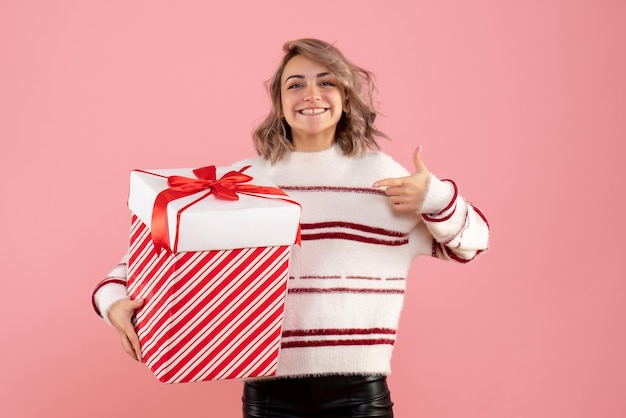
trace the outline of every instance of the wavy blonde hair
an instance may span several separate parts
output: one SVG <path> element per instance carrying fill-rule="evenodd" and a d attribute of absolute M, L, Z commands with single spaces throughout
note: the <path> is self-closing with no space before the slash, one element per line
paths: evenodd
<path fill-rule="evenodd" d="M 257 153 L 270 161 L 274 164 L 282 158 L 287 151 L 294 149 L 291 138 L 291 129 L 281 115 L 281 80 L 285 66 L 295 56 L 302 55 L 327 67 L 343 90 L 345 99 L 345 111 L 337 124 L 335 141 L 341 148 L 344 154 L 349 156 L 361 154 L 368 149 L 379 150 L 380 146 L 376 141 L 376 137 L 390 139 L 375 127 L 374 122 L 378 113 L 375 108 L 375 97 L 376 91 L 372 73 L 352 63 L 334 46 L 318 39 L 305 38 L 286 42 L 282 47 L 285 54 L 271 79 L 265 83 L 272 102 L 272 107 L 265 120 L 261 122 L 253 132 L 253 140 Z"/>

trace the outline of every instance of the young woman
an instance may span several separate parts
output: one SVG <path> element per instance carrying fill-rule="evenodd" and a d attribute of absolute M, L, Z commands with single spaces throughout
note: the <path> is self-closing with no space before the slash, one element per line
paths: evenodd
<path fill-rule="evenodd" d="M 393 417 L 392 404 L 386 382 L 410 265 L 415 256 L 426 255 L 463 263 L 471 260 L 488 247 L 488 224 L 482 213 L 463 199 L 453 181 L 438 179 L 427 170 L 417 149 L 414 155 L 415 168 L 411 174 L 379 149 L 376 138 L 387 137 L 375 128 L 374 86 L 369 72 L 351 63 L 332 45 L 316 39 L 301 39 L 284 44 L 285 54 L 269 84 L 272 106 L 270 113 L 254 132 L 254 141 L 259 157 L 240 162 L 236 166 L 250 164 L 261 170 L 275 183 L 302 204 L 302 246 L 293 248 L 277 378 L 249 379 L 244 385 L 243 417 Z M 94 291 L 94 304 L 100 314 L 117 329 L 125 352 L 141 361 L 140 345 L 130 320 L 143 301 L 129 299 L 125 290 L 126 268 L 124 259 Z"/>

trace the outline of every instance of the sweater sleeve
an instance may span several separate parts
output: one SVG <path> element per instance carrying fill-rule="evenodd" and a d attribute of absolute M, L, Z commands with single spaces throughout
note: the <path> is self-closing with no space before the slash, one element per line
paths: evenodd
<path fill-rule="evenodd" d="M 451 180 L 440 180 L 431 174 L 429 186 L 422 209 L 420 210 L 425 226 L 432 236 L 432 244 L 431 255 L 438 258 L 464 263 L 470 261 L 488 248 L 489 232 L 489 226 L 486 218 L 481 211 L 461 197 L 455 183 Z"/>
<path fill-rule="evenodd" d="M 127 267 L 128 255 L 125 255 L 120 262 L 111 271 L 104 280 L 97 284 L 92 294 L 92 304 L 96 313 L 102 317 L 111 326 L 107 313 L 110 307 L 117 301 L 123 299 L 128 298 L 126 287 L 127 277 Z"/>

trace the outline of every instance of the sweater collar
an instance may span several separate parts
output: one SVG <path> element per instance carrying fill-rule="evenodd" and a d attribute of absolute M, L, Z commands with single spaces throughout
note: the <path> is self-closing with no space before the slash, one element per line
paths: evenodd
<path fill-rule="evenodd" d="M 338 144 L 334 143 L 331 147 L 320 151 L 309 152 L 295 151 L 290 152 L 282 159 L 290 164 L 303 165 L 312 165 L 327 164 L 335 162 L 342 158 L 343 158 L 343 152 Z"/>

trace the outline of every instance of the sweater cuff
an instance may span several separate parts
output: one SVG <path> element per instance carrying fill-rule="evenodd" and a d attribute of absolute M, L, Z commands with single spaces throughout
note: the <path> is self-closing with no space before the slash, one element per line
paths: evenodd
<path fill-rule="evenodd" d="M 430 176 L 428 188 L 420 213 L 424 214 L 435 215 L 442 213 L 454 202 L 456 195 L 456 190 L 453 183 L 449 181 L 443 181 L 431 174 Z"/>
<path fill-rule="evenodd" d="M 102 317 L 108 324 L 112 326 L 108 314 L 110 307 L 119 300 L 124 299 L 129 299 L 126 288 L 124 285 L 116 283 L 108 283 L 96 291 L 93 297 L 94 299 L 94 304 Z"/>

